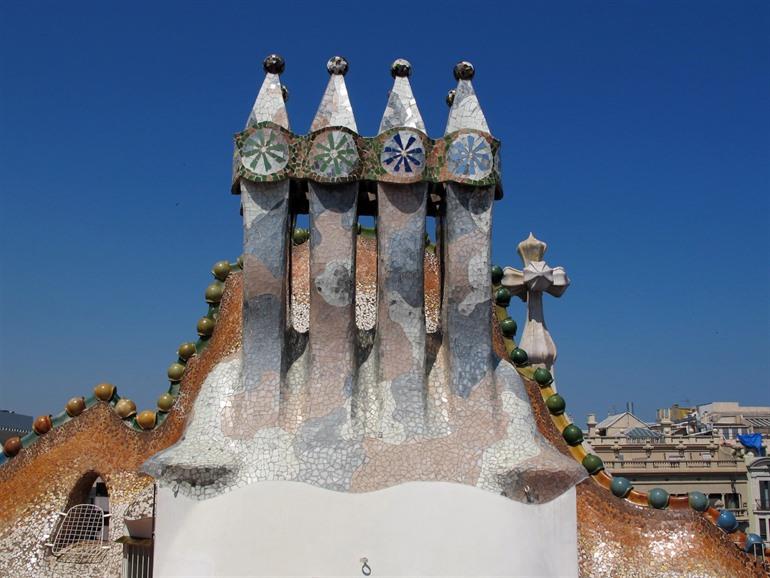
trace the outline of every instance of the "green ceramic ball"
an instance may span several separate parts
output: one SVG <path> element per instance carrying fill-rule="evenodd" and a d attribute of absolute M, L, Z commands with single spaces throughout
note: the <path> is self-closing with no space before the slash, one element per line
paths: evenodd
<path fill-rule="evenodd" d="M 309 239 L 309 231 L 303 228 L 296 228 L 293 232 L 292 238 L 295 245 L 301 245 Z"/>
<path fill-rule="evenodd" d="M 493 284 L 496 285 L 500 284 L 504 274 L 501 267 L 497 265 L 493 265 L 491 268 L 491 279 Z"/>
<path fill-rule="evenodd" d="M 227 261 L 220 261 L 215 263 L 212 269 L 212 273 L 215 277 L 221 281 L 224 281 L 230 273 L 231 269 L 230 263 Z"/>
<path fill-rule="evenodd" d="M 540 386 L 545 387 L 551 384 L 553 380 L 551 373 L 547 370 L 543 368 L 537 368 L 534 373 L 534 379 Z"/>
<path fill-rule="evenodd" d="M 659 488 L 652 488 L 648 493 L 648 504 L 652 507 L 658 509 L 664 509 L 668 506 L 669 500 L 669 495 L 667 491 L 663 489 Z"/>
<path fill-rule="evenodd" d="M 694 491 L 688 493 L 688 502 L 691 508 L 699 512 L 705 512 L 709 507 L 709 501 L 707 496 L 702 492 L 698 491 Z"/>
<path fill-rule="evenodd" d="M 632 483 L 626 478 L 622 477 L 613 477 L 611 481 L 610 488 L 613 494 L 617 497 L 621 498 L 625 498 L 629 494 L 633 487 Z"/>
<path fill-rule="evenodd" d="M 178 354 L 179 358 L 185 361 L 189 360 L 196 352 L 196 348 L 194 343 L 190 342 L 185 343 L 181 344 L 178 350 Z"/>
<path fill-rule="evenodd" d="M 562 432 L 564 440 L 571 446 L 576 446 L 582 443 L 583 439 L 583 434 L 579 427 L 573 424 L 567 425 Z"/>
<path fill-rule="evenodd" d="M 198 320 L 197 326 L 197 330 L 199 335 L 204 338 L 210 337 L 213 333 L 215 325 L 215 321 L 208 317 L 203 317 Z"/>
<path fill-rule="evenodd" d="M 528 355 L 524 349 L 518 348 L 514 348 L 510 354 L 511 361 L 517 366 L 522 366 L 528 364 Z"/>
<path fill-rule="evenodd" d="M 184 374 L 185 370 L 185 366 L 179 363 L 174 362 L 170 365 L 167 372 L 168 377 L 171 382 L 179 382 L 182 378 Z"/>
<path fill-rule="evenodd" d="M 500 323 L 500 327 L 503 334 L 506 338 L 512 338 L 516 335 L 517 329 L 517 325 L 515 321 L 511 318 L 505 318 Z"/>
<path fill-rule="evenodd" d="M 587 470 L 589 474 L 594 475 L 604 469 L 603 461 L 597 456 L 593 454 L 588 454 L 583 458 L 582 463 L 583 467 Z"/>
<path fill-rule="evenodd" d="M 560 415 L 564 413 L 566 407 L 566 403 L 563 397 L 558 394 L 553 394 L 547 398 L 545 403 L 551 414 L 556 415 Z"/>
<path fill-rule="evenodd" d="M 506 307 L 510 304 L 511 296 L 510 291 L 504 287 L 500 287 L 495 294 L 495 301 L 497 305 L 502 307 Z"/>
<path fill-rule="evenodd" d="M 205 293 L 205 299 L 208 303 L 213 304 L 219 303 L 221 299 L 224 292 L 224 284 L 220 282 L 214 282 L 207 287 Z"/>

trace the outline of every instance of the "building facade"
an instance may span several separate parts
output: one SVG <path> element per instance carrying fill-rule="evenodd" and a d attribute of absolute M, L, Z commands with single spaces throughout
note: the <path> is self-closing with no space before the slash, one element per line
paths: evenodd
<path fill-rule="evenodd" d="M 4 443 L 8 439 L 15 436 L 23 436 L 32 431 L 32 416 L 25 415 L 6 410 L 0 410 L 0 443 Z"/>
<path fill-rule="evenodd" d="M 714 402 L 693 407 L 674 406 L 658 410 L 655 423 L 645 422 L 629 411 L 608 416 L 598 423 L 593 414 L 588 416 L 586 440 L 611 473 L 629 479 L 637 489 L 646 491 L 656 487 L 664 488 L 672 495 L 684 495 L 692 491 L 701 491 L 707 495 L 712 506 L 733 511 L 742 529 L 760 534 L 765 540 L 770 530 L 770 459 L 756 454 L 766 453 L 767 445 L 766 437 L 770 427 L 770 407 L 744 407 L 735 402 Z M 737 439 L 737 435 L 763 433 L 763 452 L 747 449 Z"/>

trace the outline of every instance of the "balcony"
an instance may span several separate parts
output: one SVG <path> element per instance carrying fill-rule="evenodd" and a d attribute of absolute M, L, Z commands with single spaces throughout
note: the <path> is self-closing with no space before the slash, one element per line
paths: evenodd
<path fill-rule="evenodd" d="M 668 472 L 703 471 L 712 472 L 735 472 L 745 469 L 745 462 L 732 460 L 652 460 L 604 460 L 605 467 L 612 472 L 649 472 L 653 471 Z"/>

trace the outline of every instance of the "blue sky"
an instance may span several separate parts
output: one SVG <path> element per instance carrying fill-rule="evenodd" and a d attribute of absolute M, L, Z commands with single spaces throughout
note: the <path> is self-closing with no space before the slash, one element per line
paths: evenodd
<path fill-rule="evenodd" d="M 59 412 L 69 397 L 89 393 L 95 382 L 110 381 L 141 406 L 150 406 L 167 385 L 164 374 L 180 342 L 193 339 L 212 262 L 240 254 L 241 234 L 237 198 L 229 194 L 232 135 L 243 126 L 262 78 L 261 59 L 272 51 L 285 55 L 291 124 L 297 132 L 306 132 L 326 84 L 325 59 L 339 53 L 351 61 L 347 81 L 361 133 L 375 134 L 386 100 L 391 60 L 403 56 L 414 64 L 412 84 L 431 136 L 442 135 L 447 113 L 444 99 L 456 60 L 467 59 L 476 64 L 475 86 L 493 133 L 502 140 L 505 198 L 495 207 L 494 261 L 519 266 L 515 246 L 531 231 L 549 243 L 548 262 L 566 267 L 573 284 L 561 299 L 545 298 L 546 319 L 559 349 L 558 386 L 579 424 L 591 410 L 602 416 L 632 400 L 642 417 L 651 418 L 657 406 L 725 400 L 770 405 L 770 206 L 770 4 L 764 1 L 723 3 L 701 1 L 437 3 L 194 3 L 2 3 L 0 24 L 0 407 L 33 414 Z M 524 307 L 516 301 L 511 310 L 522 327 Z"/>

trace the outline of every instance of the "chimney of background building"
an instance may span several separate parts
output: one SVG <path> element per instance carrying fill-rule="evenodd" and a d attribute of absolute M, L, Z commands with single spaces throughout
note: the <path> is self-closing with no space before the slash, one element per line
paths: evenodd
<path fill-rule="evenodd" d="M 594 437 L 596 434 L 596 427 L 597 423 L 596 416 L 593 412 L 587 416 L 588 437 Z"/>
<path fill-rule="evenodd" d="M 664 438 L 667 443 L 671 443 L 672 439 L 672 422 L 670 418 L 670 409 L 662 409 L 661 412 L 661 416 L 660 423 L 662 431 Z"/>

